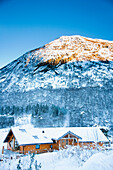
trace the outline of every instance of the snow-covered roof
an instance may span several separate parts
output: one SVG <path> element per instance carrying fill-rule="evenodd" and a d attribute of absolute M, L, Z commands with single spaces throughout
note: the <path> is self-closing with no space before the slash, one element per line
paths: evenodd
<path fill-rule="evenodd" d="M 56 140 L 58 140 L 62 138 L 62 136 L 63 136 L 69 132 L 77 137 L 78 137 L 80 142 L 108 142 L 108 140 L 98 127 L 67 127 L 49 128 L 24 128 L 14 127 L 11 129 L 15 137 L 19 144 L 20 145 L 38 144 L 45 143 L 53 143 L 53 139 Z"/>
<path fill-rule="evenodd" d="M 50 137 L 45 136 L 45 134 L 43 134 L 41 129 L 37 128 L 19 128 L 15 127 L 11 129 L 13 130 L 12 131 L 15 137 L 19 144 L 20 145 L 29 144 L 44 143 L 53 143 L 53 142 Z"/>
<path fill-rule="evenodd" d="M 60 128 L 44 128 L 45 134 L 46 135 L 56 140 L 60 138 L 62 136 L 69 131 L 73 133 L 74 134 L 79 137 L 79 141 L 82 142 L 82 141 L 85 142 L 92 142 L 90 141 L 97 142 L 108 142 L 108 139 L 106 137 L 98 127 L 64 127 Z"/>

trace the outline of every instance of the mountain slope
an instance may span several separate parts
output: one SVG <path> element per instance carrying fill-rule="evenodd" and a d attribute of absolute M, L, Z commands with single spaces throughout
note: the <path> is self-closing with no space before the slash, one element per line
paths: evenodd
<path fill-rule="evenodd" d="M 49 43 L 42 47 L 28 52 L 14 61 L 9 64 L 0 70 L 0 111 L 1 115 L 13 115 L 15 120 L 16 124 L 25 123 L 24 120 L 30 120 L 32 124 L 39 127 L 58 126 L 92 126 L 95 124 L 103 126 L 108 126 L 112 128 L 113 120 L 113 50 L 113 42 L 103 40 L 99 40 L 87 38 L 79 36 L 64 36 Z"/>
<path fill-rule="evenodd" d="M 0 70 L 0 91 L 2 92 L 7 91 L 11 92 L 12 91 L 26 91 L 37 88 L 71 88 L 91 86 L 103 86 L 103 82 L 104 84 L 113 78 L 113 41 L 109 41 L 94 39 L 87 38 L 79 36 L 63 36 L 59 38 L 40 48 L 28 52 L 19 58 Z"/>

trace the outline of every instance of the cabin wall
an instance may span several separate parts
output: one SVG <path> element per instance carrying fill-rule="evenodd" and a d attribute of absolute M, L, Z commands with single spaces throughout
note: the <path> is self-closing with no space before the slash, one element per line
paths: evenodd
<path fill-rule="evenodd" d="M 55 144 L 52 143 L 50 144 L 40 144 L 40 148 L 38 149 L 36 149 L 36 145 L 30 145 L 20 146 L 20 153 L 24 153 L 25 154 L 29 152 L 32 153 L 43 153 L 49 151 L 58 150 L 59 148 L 58 143 L 53 143 Z M 52 149 L 51 147 L 52 144 Z"/>
<path fill-rule="evenodd" d="M 48 144 L 40 144 L 40 148 L 38 149 L 36 149 L 36 145 L 30 145 L 20 146 L 20 153 L 24 153 L 25 154 L 29 152 L 32 153 L 42 153 L 50 151 L 50 152 L 54 150 L 59 150 L 59 146 L 61 148 L 66 148 L 66 139 L 62 139 L 58 141 L 56 142 L 58 143 L 53 144 L 54 143 Z M 98 148 L 97 147 L 97 145 L 101 146 L 102 148 L 103 144 L 104 143 L 99 143 L 97 144 L 92 142 L 80 142 L 79 144 L 77 143 L 71 144 L 73 143 L 69 144 L 75 146 L 79 145 L 81 148 L 94 149 Z M 72 139 L 69 139 L 69 142 L 74 142 L 73 141 Z M 53 147 L 51 150 L 51 144 Z"/>
<path fill-rule="evenodd" d="M 60 139 L 59 142 L 59 147 L 62 148 L 66 148 L 66 145 L 74 145 L 74 140 L 72 139 Z"/>
<path fill-rule="evenodd" d="M 66 144 L 66 139 L 62 139 L 60 140 L 59 141 L 59 147 L 61 148 L 65 148 Z"/>
<path fill-rule="evenodd" d="M 24 150 L 23 151 L 23 146 L 20 146 L 20 148 L 19 153 L 23 154 Z"/>
<path fill-rule="evenodd" d="M 79 139 L 73 135 L 71 134 L 67 134 L 67 135 L 63 137 L 63 138 L 59 140 L 59 147 L 62 148 L 66 148 L 66 145 L 74 145 L 72 146 L 77 145 L 79 145 Z M 75 141 L 76 139 L 76 143 Z"/>

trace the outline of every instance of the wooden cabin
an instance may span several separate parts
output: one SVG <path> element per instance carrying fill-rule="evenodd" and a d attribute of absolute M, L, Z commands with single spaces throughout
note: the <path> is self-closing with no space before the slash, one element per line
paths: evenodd
<path fill-rule="evenodd" d="M 64 127 L 58 128 L 24 128 L 14 127 L 12 128 L 11 128 L 6 137 L 4 141 L 4 143 L 7 142 L 7 149 L 12 151 L 21 153 L 25 154 L 29 152 L 34 153 L 41 153 L 56 150 L 58 150 L 62 148 L 66 148 L 68 144 L 69 145 L 84 147 L 88 147 L 89 148 L 93 147 L 94 148 L 98 146 L 96 145 L 103 146 L 103 144 L 110 142 L 108 140 L 99 128 L 95 127 L 72 127 L 62 128 Z"/>

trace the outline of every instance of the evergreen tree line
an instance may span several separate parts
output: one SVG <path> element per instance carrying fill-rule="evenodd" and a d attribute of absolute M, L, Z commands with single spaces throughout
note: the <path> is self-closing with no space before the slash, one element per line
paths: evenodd
<path fill-rule="evenodd" d="M 52 105 L 43 104 L 41 103 L 42 104 L 37 103 L 36 105 L 30 105 L 30 104 L 26 106 L 18 106 L 12 105 L 14 106 L 10 106 L 4 105 L 6 106 L 0 106 L 0 115 L 11 115 L 18 116 L 24 114 L 32 114 L 32 117 L 37 117 L 47 113 L 47 114 L 50 113 L 48 114 L 54 117 L 61 116 L 62 116 L 66 114 L 66 110 L 65 108 L 61 108 L 57 106 L 52 104 Z"/>

